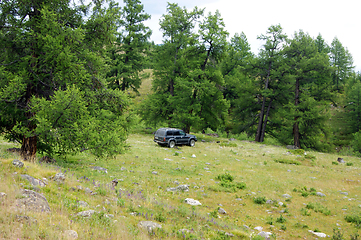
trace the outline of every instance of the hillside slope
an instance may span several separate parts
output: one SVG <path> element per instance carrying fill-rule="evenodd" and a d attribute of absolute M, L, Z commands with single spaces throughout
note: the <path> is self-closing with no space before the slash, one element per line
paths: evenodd
<path fill-rule="evenodd" d="M 344 239 L 350 239 L 350 234 L 355 238 L 361 223 L 360 158 L 344 157 L 345 164 L 337 161 L 340 156 L 312 152 L 294 151 L 281 147 L 265 145 L 244 141 L 221 139 L 200 134 L 195 147 L 182 146 L 174 149 L 159 146 L 152 141 L 152 135 L 132 134 L 128 140 L 129 148 L 127 152 L 112 159 L 96 159 L 86 154 L 57 159 L 55 163 L 25 163 L 24 167 L 20 168 L 12 165 L 12 161 L 19 157 L 14 153 L 9 153 L 5 149 L 16 146 L 4 142 L 0 143 L 0 192 L 5 193 L 0 196 L 0 239 L 69 239 L 70 230 L 76 231 L 79 239 L 244 239 L 256 238 L 258 234 L 272 234 L 270 239 L 316 239 L 318 234 L 324 233 L 328 237 L 344 235 Z M 47 200 L 51 212 L 45 213 L 32 211 L 25 207 L 21 208 L 21 201 L 27 198 L 20 189 L 29 189 L 42 194 Z M 22 177 L 26 174 L 48 184 L 45 186 L 32 186 L 29 181 Z M 156 228 L 148 232 L 140 226 L 150 221 L 161 225 L 160 229 Z M 201 205 L 193 206 L 184 202 L 187 198 L 199 201 Z M 55 173 L 62 173 L 66 177 L 64 181 L 54 179 Z M 78 212 L 92 210 L 88 217 L 79 216 Z"/>

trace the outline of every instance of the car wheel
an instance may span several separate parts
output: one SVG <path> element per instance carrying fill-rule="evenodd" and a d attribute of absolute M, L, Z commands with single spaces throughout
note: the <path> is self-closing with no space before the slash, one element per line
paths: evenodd
<path fill-rule="evenodd" d="M 171 140 L 168 145 L 171 149 L 172 148 L 175 146 L 175 141 Z"/>
<path fill-rule="evenodd" d="M 189 146 L 194 147 L 195 145 L 195 140 L 193 139 L 191 139 L 189 143 Z"/>

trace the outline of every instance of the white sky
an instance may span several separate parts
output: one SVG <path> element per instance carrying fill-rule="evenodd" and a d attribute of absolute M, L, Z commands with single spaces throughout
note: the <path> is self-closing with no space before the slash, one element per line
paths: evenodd
<path fill-rule="evenodd" d="M 167 2 L 178 3 L 179 6 L 191 9 L 195 6 L 205 9 L 205 15 L 209 12 L 214 13 L 218 8 L 225 23 L 226 29 L 230 34 L 230 38 L 236 33 L 244 32 L 251 46 L 253 52 L 257 54 L 262 42 L 256 37 L 267 32 L 268 26 L 279 24 L 281 25 L 285 33 L 290 37 L 301 29 L 315 39 L 319 32 L 329 45 L 336 36 L 340 41 L 349 51 L 353 57 L 355 71 L 361 72 L 361 17 L 360 13 L 361 5 L 361 0 L 305 0 L 301 1 L 287 0 L 179 0 L 175 1 L 165 0 L 141 0 L 146 12 L 153 17 L 146 24 L 154 31 L 151 38 L 156 44 L 162 42 L 162 34 L 159 30 L 159 20 L 162 15 L 166 13 Z M 123 0 L 117 0 L 122 3 Z"/>

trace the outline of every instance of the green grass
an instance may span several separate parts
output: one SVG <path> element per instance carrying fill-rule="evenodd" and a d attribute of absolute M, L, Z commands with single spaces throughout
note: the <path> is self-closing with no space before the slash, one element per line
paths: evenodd
<path fill-rule="evenodd" d="M 0 192 L 7 192 L 7 197 L 0 204 L 0 238 L 9 239 L 58 239 L 65 230 L 71 229 L 77 231 L 80 239 L 228 239 L 227 232 L 235 235 L 229 239 L 251 239 L 254 226 L 262 226 L 263 230 L 274 234 L 273 239 L 311 239 L 315 237 L 307 231 L 316 229 L 331 236 L 336 223 L 340 224 L 343 236 L 355 235 L 359 228 L 359 206 L 361 199 L 359 188 L 360 159 L 353 157 L 343 157 L 353 166 L 335 165 L 331 162 L 341 156 L 314 152 L 286 154 L 290 151 L 284 147 L 254 143 L 247 140 L 235 140 L 232 147 L 221 146 L 217 141 L 227 142 L 227 138 L 219 138 L 197 133 L 198 141 L 195 147 L 181 146 L 177 150 L 159 146 L 153 142 L 151 134 L 131 134 L 127 142 L 130 147 L 125 153 L 109 159 L 96 159 L 87 153 L 56 159 L 56 164 L 25 163 L 25 167 L 21 170 L 11 166 L 11 161 L 19 156 L 6 152 L 6 148 L 18 146 L 14 143 L 9 144 L 0 140 Z M 15 220 L 16 213 L 12 211 L 15 199 L 22 197 L 15 192 L 21 187 L 33 188 L 18 174 L 28 174 L 40 179 L 47 177 L 49 184 L 39 190 L 48 200 L 52 213 L 47 215 L 28 212 L 29 216 L 38 220 L 36 225 L 20 223 Z M 136 226 L 140 221 L 153 221 L 162 225 L 162 229 L 150 234 Z M 64 184 L 59 184 L 49 179 L 58 172 L 65 172 L 66 178 Z M 97 213 L 87 219 L 76 217 L 77 212 L 94 209 Z M 168 188 L 174 188 L 182 184 L 189 185 L 189 191 L 167 191 Z M 187 198 L 192 198 L 201 202 L 201 206 L 190 206 L 183 201 Z M 108 173 L 93 170 L 94 165 L 108 169 Z M 114 179 L 118 179 L 118 185 L 114 188 L 110 182 Z M 78 201 L 88 202 L 88 207 L 79 206 Z M 226 210 L 227 214 L 218 214 L 219 207 Z M 283 198 L 283 194 L 290 194 L 292 200 Z M 85 192 L 86 187 L 92 190 L 95 195 Z M 316 192 L 325 193 L 325 197 L 316 196 Z M 339 191 L 348 192 L 348 196 L 342 195 Z M 266 203 L 268 199 L 272 199 L 272 204 Z"/>

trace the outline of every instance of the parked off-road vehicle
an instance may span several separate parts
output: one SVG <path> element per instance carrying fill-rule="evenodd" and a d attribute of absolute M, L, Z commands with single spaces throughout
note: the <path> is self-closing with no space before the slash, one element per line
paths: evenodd
<path fill-rule="evenodd" d="M 197 140 L 196 136 L 189 134 L 186 133 L 182 130 L 174 128 L 161 128 L 156 131 L 154 138 L 154 142 L 159 143 L 157 144 L 167 146 L 171 148 L 172 148 L 176 145 L 188 145 L 192 147 L 194 146 Z"/>

